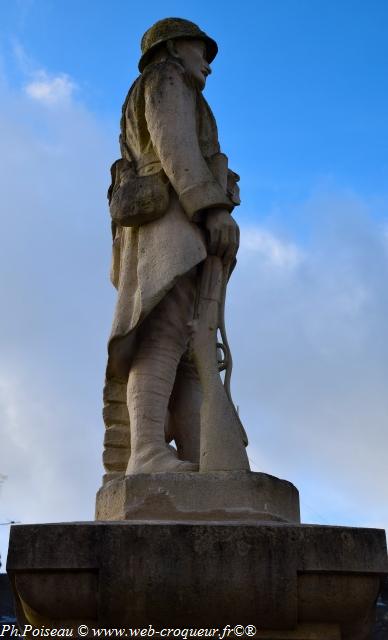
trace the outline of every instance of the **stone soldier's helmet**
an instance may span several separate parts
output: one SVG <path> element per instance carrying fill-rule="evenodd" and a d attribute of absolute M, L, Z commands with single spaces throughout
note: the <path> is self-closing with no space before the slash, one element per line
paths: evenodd
<path fill-rule="evenodd" d="M 206 45 L 206 58 L 209 63 L 213 61 L 218 51 L 217 43 L 204 32 L 193 22 L 179 18 L 167 18 L 157 22 L 149 29 L 144 34 L 141 41 L 141 47 L 142 55 L 139 62 L 139 70 L 142 72 L 156 49 L 159 45 L 171 39 L 180 38 L 190 38 L 204 41 Z"/>

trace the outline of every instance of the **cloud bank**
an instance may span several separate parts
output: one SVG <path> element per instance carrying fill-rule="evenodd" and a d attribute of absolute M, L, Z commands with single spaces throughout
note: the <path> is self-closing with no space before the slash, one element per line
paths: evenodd
<path fill-rule="evenodd" d="M 229 306 L 229 320 L 231 339 L 236 353 L 234 379 L 235 398 L 251 434 L 252 454 L 257 468 L 293 480 L 300 490 L 305 519 L 315 520 L 314 514 L 324 514 L 321 519 L 336 523 L 388 526 L 388 472 L 386 461 L 388 446 L 388 399 L 386 391 L 388 380 L 388 293 L 386 285 L 388 272 L 388 247 L 382 207 L 377 211 L 354 194 L 338 193 L 318 194 L 300 206 L 311 227 L 311 238 L 299 246 L 289 239 L 272 236 L 271 230 L 243 229 L 239 264 L 232 279 Z"/>
<path fill-rule="evenodd" d="M 103 433 L 101 414 L 101 391 L 104 374 L 106 343 L 113 305 L 113 292 L 108 279 L 110 256 L 110 224 L 107 213 L 106 198 L 110 164 L 117 155 L 116 130 L 106 122 L 102 124 L 78 102 L 70 89 L 75 84 L 65 76 L 40 73 L 40 84 L 30 84 L 17 90 L 10 87 L 4 74 L 0 79 L 1 122 L 0 155 L 1 227 L 0 278 L 2 297 L 2 311 L 0 317 L 0 473 L 7 475 L 0 492 L 0 523 L 10 519 L 25 522 L 93 518 L 94 496 L 102 471 L 100 462 Z M 3 525 L 0 529 L 0 549 L 4 564 L 8 530 Z"/>

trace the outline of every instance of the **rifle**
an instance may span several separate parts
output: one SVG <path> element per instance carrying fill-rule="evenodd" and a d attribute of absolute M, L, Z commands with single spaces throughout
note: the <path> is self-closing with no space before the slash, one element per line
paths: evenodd
<path fill-rule="evenodd" d="M 200 455 L 200 472 L 240 470 L 250 470 L 249 463 L 245 448 L 248 442 L 246 434 L 231 397 L 230 386 L 232 360 L 225 329 L 224 314 L 226 291 L 230 265 L 223 265 L 219 256 L 208 256 L 202 266 L 202 271 L 196 303 L 196 309 L 193 325 L 193 338 L 192 342 L 193 354 L 203 390 L 203 400 L 201 410 Z M 222 344 L 217 341 L 217 331 L 220 330 Z M 219 373 L 225 369 L 224 384 Z M 218 360 L 217 353 L 222 352 L 222 359 Z"/>

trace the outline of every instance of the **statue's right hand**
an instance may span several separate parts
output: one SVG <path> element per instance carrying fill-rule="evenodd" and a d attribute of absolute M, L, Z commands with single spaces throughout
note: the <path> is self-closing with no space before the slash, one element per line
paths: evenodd
<path fill-rule="evenodd" d="M 206 216 L 205 226 L 208 232 L 208 250 L 209 254 L 219 256 L 225 264 L 232 261 L 235 257 L 237 253 L 239 245 L 239 228 L 236 222 L 227 209 L 209 209 Z"/>

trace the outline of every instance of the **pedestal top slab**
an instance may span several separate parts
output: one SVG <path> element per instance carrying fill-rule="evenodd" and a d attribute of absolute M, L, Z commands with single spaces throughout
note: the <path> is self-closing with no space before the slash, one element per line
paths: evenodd
<path fill-rule="evenodd" d="M 185 521 L 256 521 L 300 522 L 299 499 L 299 492 L 292 483 L 267 474 L 247 471 L 235 471 L 233 472 L 192 473 L 162 473 L 130 475 L 107 482 L 98 492 L 96 502 L 96 520 L 104 520 Z"/>

